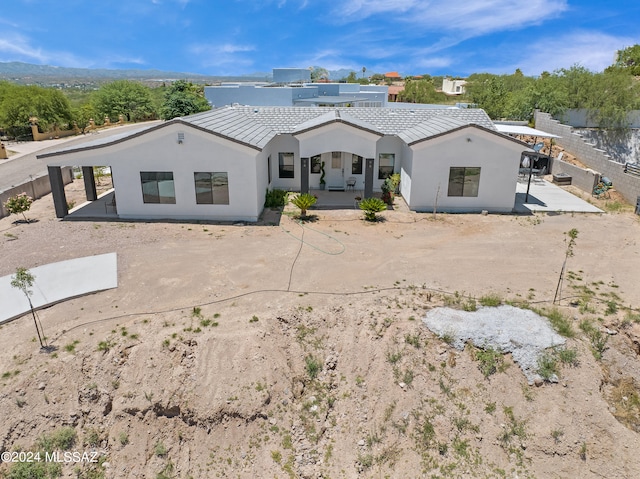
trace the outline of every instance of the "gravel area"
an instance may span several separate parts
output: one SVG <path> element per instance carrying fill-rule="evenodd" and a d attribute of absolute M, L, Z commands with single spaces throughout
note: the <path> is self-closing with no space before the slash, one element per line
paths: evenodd
<path fill-rule="evenodd" d="M 518 363 L 531 385 L 538 376 L 537 371 L 538 359 L 546 349 L 565 344 L 565 339 L 554 331 L 546 319 L 531 311 L 505 305 L 497 307 L 486 307 L 470 312 L 446 308 L 436 308 L 428 312 L 423 321 L 430 330 L 442 337 L 453 337 L 452 345 L 461 351 L 467 342 L 472 342 L 476 347 L 489 348 L 512 354 L 514 361 Z"/>

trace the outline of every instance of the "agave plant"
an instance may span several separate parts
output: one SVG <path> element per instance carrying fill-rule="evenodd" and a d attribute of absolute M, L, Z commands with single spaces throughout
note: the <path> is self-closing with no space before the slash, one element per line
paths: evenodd
<path fill-rule="evenodd" d="M 301 210 L 300 217 L 306 217 L 307 210 L 315 204 L 317 200 L 315 196 L 308 193 L 304 193 L 297 195 L 291 199 L 292 203 Z"/>
<path fill-rule="evenodd" d="M 376 221 L 377 217 L 376 213 L 387 210 L 387 206 L 381 199 L 377 198 L 366 198 L 359 203 L 360 210 L 364 210 L 365 220 L 370 221 Z"/>

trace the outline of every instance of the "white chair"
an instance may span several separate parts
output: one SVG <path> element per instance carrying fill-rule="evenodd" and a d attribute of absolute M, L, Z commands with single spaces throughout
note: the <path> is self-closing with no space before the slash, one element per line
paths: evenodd
<path fill-rule="evenodd" d="M 355 190 L 356 181 L 357 181 L 355 177 L 349 177 L 346 182 L 347 190 Z"/>

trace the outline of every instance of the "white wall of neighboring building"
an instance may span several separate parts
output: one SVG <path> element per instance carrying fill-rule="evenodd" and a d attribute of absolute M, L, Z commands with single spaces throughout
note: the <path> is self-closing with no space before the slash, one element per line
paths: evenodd
<path fill-rule="evenodd" d="M 442 92 L 449 95 L 462 95 L 465 91 L 466 80 L 455 80 L 447 78 L 443 78 Z"/>
<path fill-rule="evenodd" d="M 511 212 L 515 203 L 515 194 L 520 156 L 523 146 L 508 139 L 474 127 L 468 127 L 445 135 L 412 145 L 413 156 L 410 166 L 410 175 L 412 179 L 408 196 L 408 202 L 410 209 L 418 211 L 432 211 L 436 200 L 438 211 L 455 212 L 474 212 L 485 210 L 492 212 Z M 478 197 L 448 196 L 450 167 L 481 167 Z"/>

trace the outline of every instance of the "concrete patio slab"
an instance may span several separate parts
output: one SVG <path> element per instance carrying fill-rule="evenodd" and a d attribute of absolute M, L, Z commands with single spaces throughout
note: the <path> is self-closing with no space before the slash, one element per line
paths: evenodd
<path fill-rule="evenodd" d="M 602 210 L 555 185 L 545 180 L 537 179 L 531 181 L 528 198 L 526 198 L 527 186 L 526 182 L 517 182 L 516 193 L 515 212 L 520 213 L 547 212 L 568 212 L 591 213 L 603 213 Z"/>
<path fill-rule="evenodd" d="M 95 292 L 117 287 L 118 283 L 117 274 L 117 256 L 115 252 L 99 255 L 91 256 L 49 264 L 28 269 L 35 278 L 31 298 L 34 308 L 39 309 L 72 298 Z M 0 324 L 23 315 L 30 311 L 29 303 L 22 291 L 11 286 L 12 275 L 0 277 Z"/>

